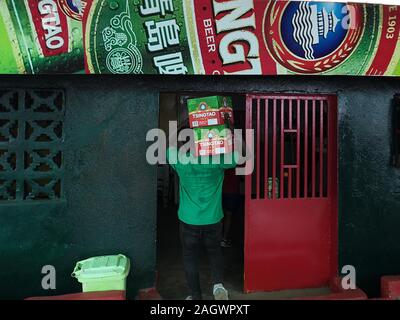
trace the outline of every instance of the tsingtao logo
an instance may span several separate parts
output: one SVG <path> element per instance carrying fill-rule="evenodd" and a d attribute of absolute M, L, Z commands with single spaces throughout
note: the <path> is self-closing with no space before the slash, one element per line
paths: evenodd
<path fill-rule="evenodd" d="M 359 43 L 364 27 L 364 5 L 354 4 L 320 2 L 272 1 L 266 9 L 264 19 L 264 38 L 269 51 L 276 61 L 288 69 L 298 73 L 319 73 L 335 68 L 348 59 Z"/>
<path fill-rule="evenodd" d="M 201 111 L 205 111 L 207 108 L 207 104 L 205 102 L 201 102 L 203 103 L 200 103 L 199 108 Z"/>

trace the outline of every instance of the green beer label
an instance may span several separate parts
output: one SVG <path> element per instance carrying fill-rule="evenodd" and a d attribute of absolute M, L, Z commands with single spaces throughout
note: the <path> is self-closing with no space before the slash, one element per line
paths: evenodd
<path fill-rule="evenodd" d="M 82 71 L 84 67 L 83 53 L 82 16 L 83 2 L 75 0 L 1 0 L 0 5 L 0 39 L 2 47 L 2 57 L 0 61 L 0 73 L 72 73 Z M 77 7 L 78 2 L 82 5 Z"/>
<path fill-rule="evenodd" d="M 120 74 L 139 73 L 150 74 L 154 73 L 165 74 L 182 74 L 193 73 L 190 51 L 187 41 L 187 36 L 182 1 L 134 1 L 124 0 L 114 1 L 100 0 L 90 3 L 85 26 L 86 37 L 85 41 L 87 68 L 90 73 L 113 73 Z"/>

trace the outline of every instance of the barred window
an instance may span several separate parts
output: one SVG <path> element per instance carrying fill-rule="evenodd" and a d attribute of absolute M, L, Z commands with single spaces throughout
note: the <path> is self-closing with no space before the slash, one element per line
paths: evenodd
<path fill-rule="evenodd" d="M 64 92 L 60 90 L 38 90 L 0 89 L 0 202 L 46 200 L 57 200 L 63 197 L 62 181 L 63 177 L 63 150 L 64 134 L 63 125 L 65 106 Z"/>

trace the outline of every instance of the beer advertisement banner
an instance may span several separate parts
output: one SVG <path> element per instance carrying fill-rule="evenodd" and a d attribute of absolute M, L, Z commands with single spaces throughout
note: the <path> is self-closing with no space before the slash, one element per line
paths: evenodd
<path fill-rule="evenodd" d="M 0 0 L 0 43 L 1 47 L 0 64 L 0 74 L 18 74 L 57 73 L 67 73 L 84 72 L 84 61 L 82 23 L 82 10 L 84 6 L 80 0 Z"/>
<path fill-rule="evenodd" d="M 0 39 L 2 46 L 0 73 L 74 73 L 78 72 L 120 74 L 168 74 L 247 75 L 255 74 L 274 75 L 288 74 L 305 75 L 357 75 L 400 76 L 400 6 L 329 2 L 257 0 L 0 0 Z"/>

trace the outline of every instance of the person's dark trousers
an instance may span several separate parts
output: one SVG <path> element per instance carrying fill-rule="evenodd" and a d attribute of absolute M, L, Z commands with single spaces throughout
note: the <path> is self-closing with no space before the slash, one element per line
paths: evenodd
<path fill-rule="evenodd" d="M 220 245 L 222 238 L 222 224 L 221 222 L 209 225 L 190 225 L 180 221 L 180 236 L 182 245 L 183 261 L 184 269 L 189 288 L 193 299 L 198 300 L 202 298 L 199 277 L 199 269 L 198 269 L 200 250 L 203 245 L 208 255 L 211 267 L 212 279 L 214 284 L 221 283 L 223 282 L 223 259 Z"/>

